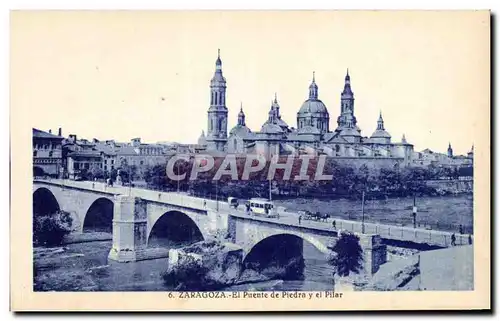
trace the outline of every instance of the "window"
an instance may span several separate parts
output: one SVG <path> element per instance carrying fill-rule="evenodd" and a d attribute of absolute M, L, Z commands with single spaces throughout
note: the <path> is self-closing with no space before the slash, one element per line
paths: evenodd
<path fill-rule="evenodd" d="M 116 162 L 113 160 L 111 160 L 111 164 L 114 164 Z M 114 166 L 111 167 L 114 168 Z"/>
<path fill-rule="evenodd" d="M 104 171 L 107 171 L 107 165 L 104 166 Z"/>
<path fill-rule="evenodd" d="M 89 169 L 89 163 L 85 163 L 84 166 L 85 169 Z"/>
<path fill-rule="evenodd" d="M 73 169 L 78 170 L 79 168 L 79 163 L 75 162 L 73 165 Z"/>
<path fill-rule="evenodd" d="M 144 165 L 144 161 L 142 159 L 140 162 L 140 165 Z"/>
<path fill-rule="evenodd" d="M 33 152 L 33 157 L 36 157 L 37 156 L 37 152 L 35 149 Z"/>
<path fill-rule="evenodd" d="M 51 150 L 49 153 L 49 157 L 53 157 L 53 153 Z"/>

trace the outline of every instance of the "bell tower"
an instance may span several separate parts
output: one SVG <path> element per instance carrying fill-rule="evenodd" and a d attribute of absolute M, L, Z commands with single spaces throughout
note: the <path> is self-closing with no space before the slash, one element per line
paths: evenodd
<path fill-rule="evenodd" d="M 207 148 L 222 151 L 224 151 L 227 140 L 227 126 L 228 110 L 226 106 L 226 81 L 222 73 L 222 62 L 220 58 L 220 50 L 219 48 L 215 71 L 210 84 L 211 94 L 210 101 L 210 105 L 208 112 L 207 137 L 206 136 L 207 144 Z"/>
<path fill-rule="evenodd" d="M 345 77 L 345 81 L 344 88 L 341 94 L 341 111 L 340 115 L 337 120 L 338 125 L 338 129 L 347 128 L 345 127 L 352 128 L 357 128 L 357 121 L 354 115 L 354 95 L 352 91 L 350 81 L 350 76 L 347 68 L 347 72 Z"/>

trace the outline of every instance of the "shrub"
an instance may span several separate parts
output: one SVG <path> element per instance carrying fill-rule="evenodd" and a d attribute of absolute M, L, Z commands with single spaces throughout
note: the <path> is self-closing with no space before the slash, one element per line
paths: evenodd
<path fill-rule="evenodd" d="M 333 247 L 328 248 L 333 252 L 329 260 L 330 264 L 333 265 L 338 275 L 342 277 L 347 276 L 352 272 L 357 273 L 362 269 L 363 255 L 363 251 L 360 244 L 358 236 L 350 232 L 342 232 L 339 238 Z"/>
<path fill-rule="evenodd" d="M 35 245 L 51 246 L 60 245 L 62 242 L 64 237 L 71 232 L 72 220 L 71 215 L 67 212 L 59 211 L 50 215 L 36 216 L 33 219 L 33 241 Z"/>

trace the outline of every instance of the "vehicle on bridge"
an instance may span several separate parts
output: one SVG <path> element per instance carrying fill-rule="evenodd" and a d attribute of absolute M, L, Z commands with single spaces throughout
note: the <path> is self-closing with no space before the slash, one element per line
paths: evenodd
<path fill-rule="evenodd" d="M 233 197 L 228 197 L 228 202 L 229 206 L 235 208 L 235 209 L 238 208 L 239 204 L 239 202 L 237 198 Z"/>
<path fill-rule="evenodd" d="M 304 220 L 327 221 L 330 216 L 329 214 L 323 214 L 319 212 L 313 213 L 309 211 L 305 210 L 300 210 L 302 211 L 298 211 L 298 214 L 302 216 Z"/>
<path fill-rule="evenodd" d="M 268 217 L 274 217 L 279 218 L 279 214 L 277 210 L 275 208 L 273 202 L 270 201 L 266 199 L 260 198 L 253 198 L 248 201 L 250 212 L 251 213 Z"/>

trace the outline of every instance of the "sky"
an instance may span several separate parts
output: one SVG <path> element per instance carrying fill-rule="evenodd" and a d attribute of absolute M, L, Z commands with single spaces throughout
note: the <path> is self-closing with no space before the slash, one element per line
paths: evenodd
<path fill-rule="evenodd" d="M 214 72 L 218 49 L 220 49 L 224 75 L 227 81 L 228 132 L 235 124 L 242 103 L 248 126 L 256 132 L 265 121 L 276 91 L 283 118 L 291 126 L 296 127 L 296 114 L 306 98 L 314 70 L 319 88 L 319 97 L 327 106 L 330 116 L 330 128 L 334 130 L 340 110 L 340 95 L 348 67 L 355 99 L 355 114 L 363 136 L 370 136 L 376 128 L 379 111 L 383 115 L 386 130 L 392 135 L 393 142 L 400 142 L 403 133 L 417 151 L 427 148 L 445 153 L 450 141 L 456 154 L 467 154 L 483 127 L 489 124 L 490 95 L 489 34 L 489 14 L 465 12 L 295 11 L 233 11 L 177 12 L 173 11 L 43 12 L 14 12 L 11 17 L 11 109 L 23 113 L 23 125 L 53 132 L 62 127 L 64 137 L 73 133 L 82 138 L 114 139 L 122 142 L 138 136 L 145 142 L 172 141 L 194 144 L 207 125 L 207 112 L 210 100 L 210 80 Z"/>

